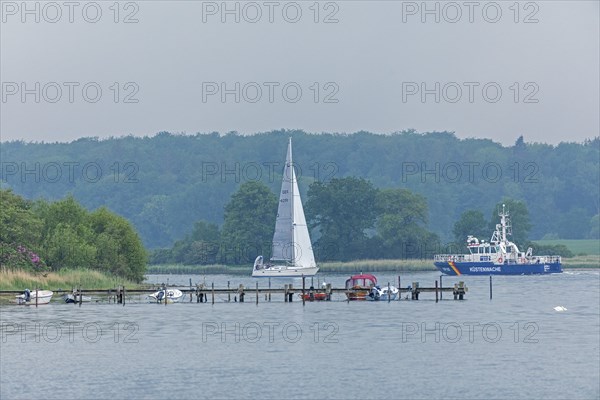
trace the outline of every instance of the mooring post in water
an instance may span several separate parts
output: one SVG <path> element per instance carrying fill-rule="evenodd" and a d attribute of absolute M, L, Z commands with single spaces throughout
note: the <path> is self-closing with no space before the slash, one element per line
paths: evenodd
<path fill-rule="evenodd" d="M 438 282 L 436 279 L 435 284 L 435 291 L 436 299 L 436 303 L 438 303 Z"/>
<path fill-rule="evenodd" d="M 214 306 L 215 299 L 214 286 L 214 282 L 212 282 L 211 285 L 211 295 L 212 303 Z"/>
<path fill-rule="evenodd" d="M 231 293 L 229 292 L 230 286 L 230 281 L 227 282 L 228 294 L 228 302 L 232 301 L 231 300 L 231 296 L 230 298 Z"/>
<path fill-rule="evenodd" d="M 331 283 L 326 283 L 326 299 L 327 301 L 331 301 Z"/>
<path fill-rule="evenodd" d="M 418 291 L 419 283 L 417 282 L 413 282 L 412 291 L 412 300 L 418 300 L 419 294 L 419 289 Z"/>
<path fill-rule="evenodd" d="M 399 291 L 398 296 L 398 300 L 401 300 L 402 296 L 402 295 L 401 278 L 399 274 L 398 277 L 398 289 Z"/>
<path fill-rule="evenodd" d="M 123 299 L 122 303 L 124 307 L 125 306 L 126 298 L 126 292 L 125 285 L 123 285 Z"/>
<path fill-rule="evenodd" d="M 492 275 L 490 275 L 489 280 L 489 292 L 490 300 L 492 300 Z"/>
<path fill-rule="evenodd" d="M 303 307 L 305 304 L 305 277 L 303 273 L 302 275 L 302 301 Z"/>
<path fill-rule="evenodd" d="M 190 302 L 192 302 L 193 295 L 193 291 L 192 280 L 193 279 L 189 278 L 190 290 Z"/>
<path fill-rule="evenodd" d="M 79 288 L 79 306 L 81 307 L 83 300 L 82 290 L 80 286 Z"/>
<path fill-rule="evenodd" d="M 442 285 L 442 281 L 443 275 L 440 275 L 439 284 L 440 282 L 440 301 L 442 298 L 443 294 Z"/>
<path fill-rule="evenodd" d="M 391 288 L 389 280 L 388 282 L 388 286 L 387 284 L 388 290 L 388 304 L 391 300 Z"/>
<path fill-rule="evenodd" d="M 268 281 L 268 286 L 269 290 L 268 295 L 268 300 L 270 303 L 271 299 L 271 280 L 269 276 Z"/>
<path fill-rule="evenodd" d="M 294 295 L 293 288 L 293 284 L 289 284 L 289 285 L 288 302 L 292 302 L 293 300 L 293 293 Z"/>
<path fill-rule="evenodd" d="M 288 284 L 284 284 L 284 302 L 287 302 L 288 300 Z"/>
<path fill-rule="evenodd" d="M 36 299 L 35 304 L 37 308 L 38 306 L 38 295 L 39 291 L 37 287 L 36 288 Z"/>
<path fill-rule="evenodd" d="M 239 287 L 238 292 L 239 290 L 239 303 L 244 302 L 244 297 L 245 295 L 244 288 L 243 284 L 240 284 Z"/>
<path fill-rule="evenodd" d="M 258 306 L 259 298 L 258 282 L 258 280 L 256 283 L 256 303 Z"/>

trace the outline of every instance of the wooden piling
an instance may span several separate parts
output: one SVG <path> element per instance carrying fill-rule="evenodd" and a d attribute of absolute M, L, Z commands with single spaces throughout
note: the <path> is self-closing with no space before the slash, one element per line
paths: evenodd
<path fill-rule="evenodd" d="M 443 275 L 440 275 L 439 284 L 440 282 L 440 301 L 442 298 L 443 294 L 442 283 Z"/>
<path fill-rule="evenodd" d="M 489 295 L 491 301 L 492 299 L 492 275 L 490 275 L 489 280 Z"/>
<path fill-rule="evenodd" d="M 305 277 L 303 273 L 302 275 L 302 303 L 304 307 L 305 305 Z"/>
<path fill-rule="evenodd" d="M 388 282 L 388 304 L 391 300 L 391 289 L 390 282 Z"/>
<path fill-rule="evenodd" d="M 215 300 L 214 283 L 215 282 L 212 282 L 211 285 L 211 295 L 212 303 L 214 306 Z"/>
<path fill-rule="evenodd" d="M 36 309 L 38 306 L 38 297 L 39 291 L 37 287 L 36 288 L 36 302 L 35 300 Z"/>
<path fill-rule="evenodd" d="M 230 294 L 228 291 L 228 302 L 232 301 L 231 300 Z M 230 281 L 228 281 L 227 284 L 227 288 L 230 289 Z"/>
<path fill-rule="evenodd" d="M 270 303 L 271 299 L 271 290 L 270 292 L 271 286 L 271 279 L 269 276 L 268 281 L 268 286 L 269 290 L 268 295 L 268 300 Z"/>
<path fill-rule="evenodd" d="M 288 302 L 292 302 L 293 300 L 293 284 L 289 284 L 288 289 L 289 289 L 288 296 Z"/>
<path fill-rule="evenodd" d="M 284 302 L 288 302 L 288 284 L 284 284 Z"/>
<path fill-rule="evenodd" d="M 256 282 L 256 303 L 258 306 L 259 298 L 259 293 L 258 286 L 258 282 Z"/>
<path fill-rule="evenodd" d="M 399 274 L 398 276 L 398 291 L 399 289 L 398 297 L 398 301 L 401 300 L 402 296 L 401 283 L 401 278 Z"/>
<path fill-rule="evenodd" d="M 438 303 L 438 282 L 436 279 L 435 284 L 435 289 L 436 303 Z"/>
<path fill-rule="evenodd" d="M 123 306 L 125 306 L 126 300 L 126 289 L 124 285 L 123 286 L 123 295 L 122 302 Z M 165 300 L 166 302 L 166 299 Z"/>
<path fill-rule="evenodd" d="M 244 302 L 244 295 L 245 297 L 244 286 L 241 284 L 240 284 L 238 289 L 239 295 L 239 303 Z"/>

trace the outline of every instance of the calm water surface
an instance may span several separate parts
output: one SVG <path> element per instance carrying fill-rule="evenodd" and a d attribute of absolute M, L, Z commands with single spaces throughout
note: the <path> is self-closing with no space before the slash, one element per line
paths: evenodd
<path fill-rule="evenodd" d="M 462 277 L 469 289 L 465 301 L 453 301 L 450 293 L 437 305 L 433 293 L 423 293 L 419 301 L 404 300 L 387 303 L 337 301 L 314 303 L 283 303 L 283 295 L 274 295 L 270 304 L 261 297 L 257 307 L 254 293 L 247 293 L 246 303 L 226 303 L 227 295 L 217 295 L 215 305 L 191 303 L 153 305 L 134 295 L 125 306 L 103 303 L 76 306 L 55 302 L 43 307 L 0 306 L 2 333 L 0 365 L 0 399 L 26 398 L 165 399 L 204 398 L 345 398 L 377 399 L 386 398 L 423 398 L 500 399 L 543 398 L 598 399 L 600 395 L 600 277 L 598 271 L 576 271 L 550 276 L 494 277 L 493 300 L 489 301 L 489 277 Z M 199 276 L 178 275 L 149 275 L 149 282 L 188 285 L 190 279 L 221 287 L 242 283 L 253 288 L 256 281 L 246 277 L 219 275 Z M 402 273 L 402 287 L 418 280 L 422 286 L 433 286 L 438 273 Z M 320 275 L 314 286 L 325 280 L 339 287 L 347 275 Z M 398 282 L 396 274 L 376 274 L 382 284 Z M 272 288 L 291 282 L 301 288 L 301 280 L 271 280 Z M 444 285 L 454 284 L 458 278 L 444 277 Z M 556 305 L 566 307 L 567 311 L 555 312 Z M 260 287 L 267 287 L 267 280 L 259 280 Z"/>

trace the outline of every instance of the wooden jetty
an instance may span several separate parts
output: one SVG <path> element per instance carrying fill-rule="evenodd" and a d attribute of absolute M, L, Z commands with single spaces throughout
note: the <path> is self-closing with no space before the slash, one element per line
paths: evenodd
<path fill-rule="evenodd" d="M 272 289 L 270 281 L 268 287 L 260 287 L 257 281 L 255 287 L 246 287 L 242 284 L 232 288 L 229 281 L 226 288 L 215 288 L 214 283 L 209 286 L 205 284 L 199 284 L 187 286 L 167 285 L 163 284 L 144 289 L 128 289 L 124 286 L 108 289 L 84 289 L 79 287 L 68 290 L 53 290 L 55 294 L 72 294 L 74 298 L 74 304 L 81 306 L 83 301 L 83 295 L 95 295 L 104 299 L 109 303 L 125 305 L 133 296 L 153 293 L 159 290 L 172 289 L 178 289 L 185 295 L 180 302 L 186 301 L 200 303 L 209 303 L 214 304 L 216 296 L 226 295 L 228 299 L 223 302 L 232 302 L 243 303 L 247 301 L 247 295 L 254 297 L 255 304 L 259 304 L 259 299 L 264 298 L 264 302 L 270 302 L 273 295 L 282 296 L 284 302 L 293 302 L 294 295 L 300 295 L 302 303 L 324 298 L 325 301 L 331 301 L 334 294 L 340 294 L 347 295 L 362 290 L 360 289 L 334 288 L 330 283 L 321 288 L 306 287 L 306 277 L 303 277 L 302 288 L 295 287 L 291 284 L 286 284 L 282 287 Z M 435 302 L 441 301 L 443 292 L 452 292 L 453 300 L 463 300 L 468 290 L 464 282 L 460 281 L 452 286 L 442 287 L 442 279 L 435 281 L 435 285 L 431 287 L 421 286 L 419 282 L 414 282 L 409 286 L 402 288 L 400 278 L 398 276 L 398 287 L 399 295 L 395 301 L 402 300 L 403 294 L 410 295 L 410 300 L 419 300 L 420 293 L 435 293 Z M 7 295 L 18 295 L 23 291 L 0 290 L 0 296 Z M 490 299 L 492 287 L 490 278 Z M 166 305 L 167 301 L 158 301 Z M 100 299 L 96 301 L 105 301 Z M 349 301 L 346 297 L 345 301 Z"/>

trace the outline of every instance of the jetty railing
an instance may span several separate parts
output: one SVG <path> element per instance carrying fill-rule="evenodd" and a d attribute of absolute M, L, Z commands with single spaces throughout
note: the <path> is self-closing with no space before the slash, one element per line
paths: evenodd
<path fill-rule="evenodd" d="M 84 295 L 97 295 L 95 302 L 105 302 L 124 305 L 133 302 L 133 296 L 138 296 L 139 302 L 144 294 L 148 295 L 160 290 L 171 289 L 179 289 L 183 294 L 183 298 L 178 302 L 215 303 L 217 296 L 227 295 L 227 298 L 219 297 L 220 302 L 232 302 L 233 295 L 233 302 L 245 303 L 247 294 L 253 295 L 257 305 L 263 297 L 265 302 L 271 302 L 273 295 L 282 295 L 284 302 L 293 302 L 295 295 L 299 295 L 302 302 L 319 300 L 332 301 L 333 294 L 346 295 L 345 301 L 350 301 L 353 293 L 363 293 L 371 288 L 334 288 L 330 283 L 318 288 L 312 286 L 306 287 L 306 277 L 304 277 L 302 287 L 295 287 L 291 284 L 286 284 L 282 287 L 272 288 L 269 281 L 269 287 L 260 287 L 257 281 L 255 287 L 247 287 L 242 284 L 233 287 L 228 283 L 227 287 L 217 288 L 213 282 L 209 285 L 201 284 L 186 286 L 161 284 L 148 288 L 128 289 L 123 286 L 109 289 L 85 289 L 81 288 L 52 290 L 57 295 L 73 295 L 74 303 L 81 306 L 84 301 Z M 419 282 L 412 282 L 410 286 L 402 287 L 400 277 L 398 277 L 398 295 L 394 301 L 403 299 L 403 294 L 407 295 L 404 300 L 419 300 L 420 293 L 435 293 L 436 302 L 442 299 L 442 292 L 452 292 L 454 300 L 463 300 L 468 290 L 463 280 L 448 287 L 442 287 L 442 276 L 435 281 L 435 285 L 430 287 L 421 286 Z M 9 290 L 1 290 L 0 296 L 20 295 L 23 291 Z M 156 301 L 147 298 L 148 302 L 169 304 L 168 298 Z M 390 294 L 390 281 L 387 285 Z M 390 295 L 387 301 L 391 301 Z"/>

